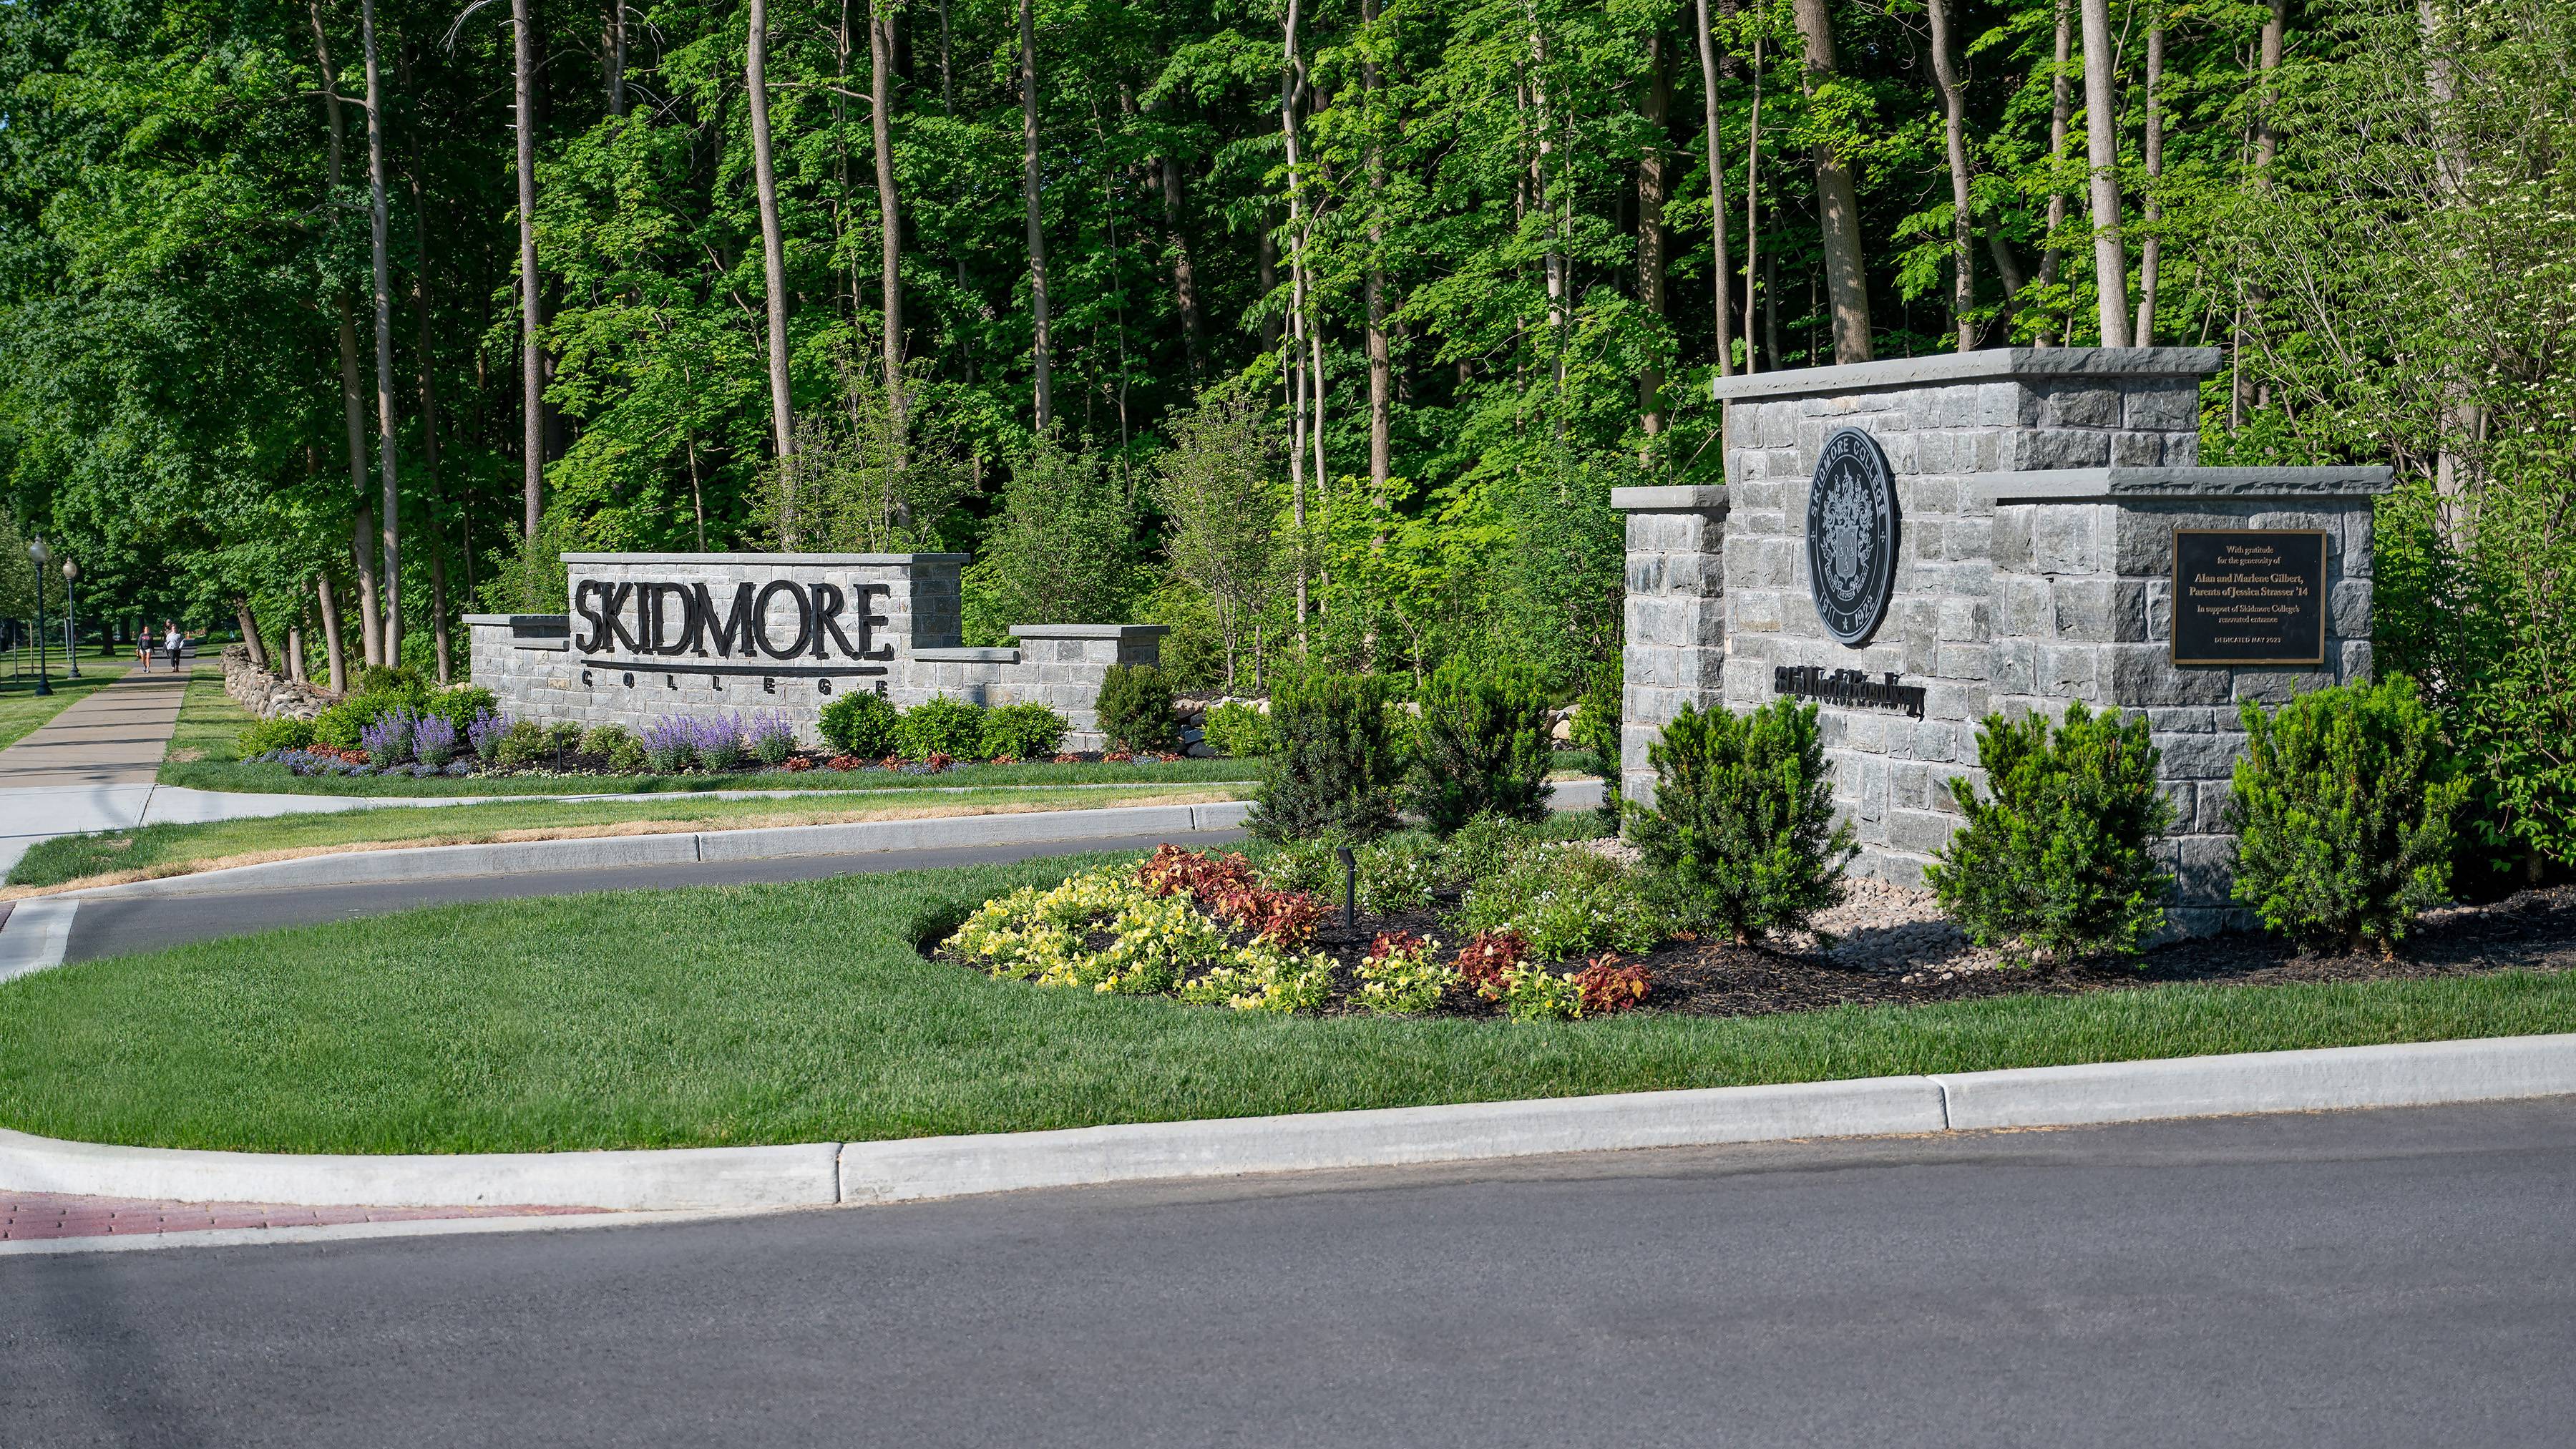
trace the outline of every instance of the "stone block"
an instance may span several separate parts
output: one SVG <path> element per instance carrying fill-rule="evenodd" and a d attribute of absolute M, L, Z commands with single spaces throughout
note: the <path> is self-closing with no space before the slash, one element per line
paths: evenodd
<path fill-rule="evenodd" d="M 2372 583 L 2365 579 L 2346 579 L 2332 584 L 2330 592 L 2329 628 L 2331 635 L 2345 639 L 2365 639 L 2370 637 L 2372 612 Z"/>
<path fill-rule="evenodd" d="M 1947 842 L 1957 825 L 1956 817 L 1927 809 L 1891 809 L 1887 818 L 1887 843 L 1896 848 L 1927 856 L 1934 854 Z"/>
<path fill-rule="evenodd" d="M 2101 571 L 2094 508 L 2088 505 L 2041 505 L 2033 511 L 2029 567 L 2034 571 L 2056 574 L 2087 574 Z"/>
<path fill-rule="evenodd" d="M 2162 708 L 2223 705 L 2229 701 L 2230 675 L 2228 670 L 2203 667 L 2178 668 L 2171 664 L 2168 645 L 2159 643 L 2142 642 L 2107 645 L 2101 652 L 2108 673 L 2109 703 L 2130 708 Z"/>
<path fill-rule="evenodd" d="M 1948 522 L 1945 532 L 1949 559 L 1985 561 L 1992 557 L 1994 523 L 1990 517 L 1961 517 Z"/>
<path fill-rule="evenodd" d="M 2110 432 L 2097 430 L 2062 428 L 2038 428 L 2008 434 L 2003 440 L 2004 466 L 2010 470 L 2047 470 L 2106 466 L 2110 461 Z"/>
<path fill-rule="evenodd" d="M 2344 682 L 2366 682 L 2373 676 L 2373 645 L 2366 639 L 2345 641 L 2340 647 L 2341 663 L 2341 677 Z"/>
<path fill-rule="evenodd" d="M 1991 668 L 1989 648 L 1984 644 L 1944 644 L 1937 649 L 1935 673 L 1944 680 L 1985 681 L 1989 679 Z"/>
<path fill-rule="evenodd" d="M 2159 779 L 2227 781 L 2231 777 L 2234 765 L 2242 750 L 2242 736 L 2228 734 L 2177 734 L 2152 737 L 2161 757 L 2158 773 Z"/>
<path fill-rule="evenodd" d="M 2009 571 L 2026 571 L 2031 567 L 2033 523 L 2036 507 L 2028 504 L 1998 506 L 1993 518 L 1989 552 L 1997 567 Z"/>
<path fill-rule="evenodd" d="M 2003 638 L 1989 645 L 1991 683 L 1997 692 L 2012 694 L 2030 694 L 2036 691 L 2036 642 L 2027 638 Z"/>
<path fill-rule="evenodd" d="M 2122 425 L 2129 429 L 2168 432 L 2196 432 L 2198 424 L 2198 388 L 2187 383 L 2130 383 L 2122 389 Z"/>
<path fill-rule="evenodd" d="M 2045 390 L 2041 421 L 2043 428 L 2115 428 L 2121 423 L 2123 408 L 2120 390 L 2116 386 L 2085 382 L 2052 384 Z"/>

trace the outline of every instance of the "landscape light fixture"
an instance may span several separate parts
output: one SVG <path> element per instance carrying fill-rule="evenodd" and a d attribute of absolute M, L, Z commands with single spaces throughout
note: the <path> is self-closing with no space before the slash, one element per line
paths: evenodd
<path fill-rule="evenodd" d="M 66 582 L 66 614 L 65 619 L 67 671 L 70 678 L 80 678 L 77 659 L 76 617 L 73 598 L 73 586 L 81 571 L 76 561 L 66 558 L 62 564 L 62 572 Z"/>
<path fill-rule="evenodd" d="M 53 694 L 48 677 L 49 661 L 47 654 L 47 630 L 44 613 L 43 569 L 50 560 L 50 551 L 39 535 L 26 548 L 36 567 L 35 584 L 37 617 L 36 631 L 39 648 L 39 672 L 34 693 L 41 698 Z"/>

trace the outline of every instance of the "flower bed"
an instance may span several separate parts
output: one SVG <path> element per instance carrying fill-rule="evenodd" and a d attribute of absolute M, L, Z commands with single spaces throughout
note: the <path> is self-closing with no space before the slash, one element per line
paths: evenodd
<path fill-rule="evenodd" d="M 1321 892 L 1304 888 L 1333 857 L 1328 846 L 1287 850 L 1258 866 L 1241 853 L 1189 852 L 1166 843 L 1138 867 L 1086 872 L 1049 889 L 1027 888 L 985 902 L 939 945 L 939 954 L 999 977 L 1105 993 L 1172 996 L 1187 1002 L 1251 1011 L 1504 1016 L 1522 1020 L 1563 1020 L 1614 1013 L 1645 1003 L 1653 992 L 1651 972 L 1612 948 L 1553 958 L 1510 922 L 1472 924 L 1491 915 L 1476 900 L 1485 883 L 1459 879 L 1479 848 L 1472 839 L 1464 850 L 1385 843 L 1364 848 L 1368 912 L 1337 913 Z M 1559 869 L 1578 859 L 1624 869 L 1583 846 L 1523 839 L 1501 872 Z M 1626 933 L 1651 945 L 1657 932 L 1651 927 Z"/>

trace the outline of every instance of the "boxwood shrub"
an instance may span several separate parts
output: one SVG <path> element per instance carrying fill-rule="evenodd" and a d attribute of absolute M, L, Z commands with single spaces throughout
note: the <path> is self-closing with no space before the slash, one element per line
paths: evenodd
<path fill-rule="evenodd" d="M 1049 759 L 1059 751 L 1070 726 L 1065 717 L 1046 705 L 1031 701 L 988 708 L 983 716 L 980 754 L 985 758 Z"/>
<path fill-rule="evenodd" d="M 902 711 L 894 728 L 896 752 L 908 759 L 924 760 L 937 753 L 955 759 L 982 759 L 985 707 L 949 696 L 936 696 L 915 707 Z"/>
<path fill-rule="evenodd" d="M 891 702 L 873 692 L 840 693 L 821 710 L 819 728 L 824 740 L 841 753 L 872 760 L 893 754 L 896 748 L 895 728 L 900 713 Z"/>

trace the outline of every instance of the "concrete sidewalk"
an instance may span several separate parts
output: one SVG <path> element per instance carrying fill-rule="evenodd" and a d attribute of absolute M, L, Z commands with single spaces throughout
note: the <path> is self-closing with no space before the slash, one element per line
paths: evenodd
<path fill-rule="evenodd" d="M 0 874 L 37 842 L 51 836 L 138 824 L 149 804 L 159 766 L 173 734 L 191 672 L 131 670 L 123 679 L 83 697 L 0 754 Z"/>

